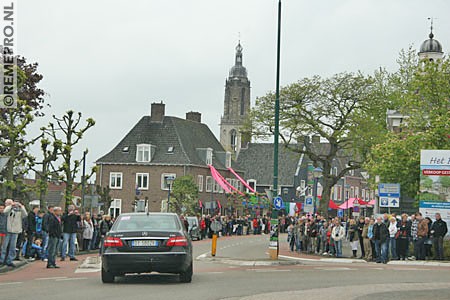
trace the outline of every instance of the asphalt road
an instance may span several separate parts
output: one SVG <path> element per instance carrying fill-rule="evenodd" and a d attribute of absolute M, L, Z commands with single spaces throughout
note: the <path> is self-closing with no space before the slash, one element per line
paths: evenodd
<path fill-rule="evenodd" d="M 194 300 L 205 299 L 256 299 L 260 300 L 273 299 L 302 299 L 306 297 L 314 297 L 320 299 L 421 299 L 425 298 L 440 299 L 450 299 L 450 267 L 422 266 L 403 266 L 372 264 L 346 264 L 315 262 L 309 261 L 297 265 L 256 267 L 250 266 L 225 264 L 220 261 L 220 257 L 232 257 L 240 261 L 256 259 L 261 260 L 266 258 L 267 237 L 263 236 L 237 238 L 220 238 L 217 255 L 219 262 L 196 261 L 194 265 L 194 277 L 191 284 L 179 284 L 177 276 L 156 274 L 120 277 L 114 284 L 101 284 L 100 275 L 97 269 L 80 269 L 76 262 L 60 262 L 61 270 L 47 270 L 44 263 L 34 262 L 19 270 L 0 275 L 0 300 L 26 299 L 41 300 L 62 299 L 67 300 L 84 298 L 101 299 L 172 299 Z M 210 240 L 194 242 L 195 258 L 210 251 Z"/>

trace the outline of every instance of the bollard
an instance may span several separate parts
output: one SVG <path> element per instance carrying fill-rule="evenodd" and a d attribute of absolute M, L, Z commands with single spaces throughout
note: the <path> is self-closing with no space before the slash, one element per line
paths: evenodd
<path fill-rule="evenodd" d="M 214 257 L 216 255 L 217 243 L 217 233 L 214 233 L 212 239 L 212 246 L 211 255 Z"/>

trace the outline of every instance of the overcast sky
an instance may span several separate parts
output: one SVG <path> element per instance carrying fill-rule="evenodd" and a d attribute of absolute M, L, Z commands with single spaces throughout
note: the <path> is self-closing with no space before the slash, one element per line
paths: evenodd
<path fill-rule="evenodd" d="M 44 76 L 41 86 L 47 93 L 46 102 L 52 106 L 46 110 L 47 116 L 33 124 L 34 132 L 49 121 L 52 114 L 60 115 L 69 109 L 80 111 L 87 117 L 93 117 L 97 123 L 87 134 L 77 150 L 78 154 L 86 147 L 90 149 L 88 162 L 92 163 L 113 148 L 141 117 L 150 113 L 150 103 L 157 101 L 166 102 L 166 114 L 184 118 L 186 111 L 201 111 L 203 121 L 218 136 L 218 126 L 223 109 L 224 85 L 229 69 L 234 63 L 234 49 L 240 36 L 244 50 L 243 63 L 247 68 L 252 88 L 252 100 L 275 88 L 275 73 L 277 0 L 148 0 L 144 1 L 88 0 L 67 1 L 55 0 L 20 0 L 18 7 L 18 50 L 30 62 L 39 62 L 39 70 Z M 394 71 L 399 51 L 412 45 L 416 50 L 429 34 L 429 16 L 435 17 L 435 38 L 441 42 L 445 53 L 450 49 L 450 0 L 327 0 L 323 1 L 283 0 L 283 10 L 281 84 L 287 84 L 312 75 L 326 76 L 344 71 L 361 71 L 369 73 L 382 65 Z"/>

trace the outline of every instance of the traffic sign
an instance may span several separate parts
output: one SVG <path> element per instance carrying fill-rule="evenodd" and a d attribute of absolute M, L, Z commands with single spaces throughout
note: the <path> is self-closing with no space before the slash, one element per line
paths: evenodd
<path fill-rule="evenodd" d="M 394 208 L 398 208 L 400 205 L 400 198 L 398 197 L 380 197 L 380 207 Z"/>
<path fill-rule="evenodd" d="M 211 224 L 210 226 L 211 230 L 215 231 L 213 232 L 217 232 L 221 230 L 222 230 L 222 224 L 216 220 L 214 220 Z"/>
<path fill-rule="evenodd" d="M 344 215 L 344 210 L 342 209 L 338 209 L 337 214 L 338 217 L 342 218 Z"/>
<path fill-rule="evenodd" d="M 400 184 L 380 183 L 378 186 L 379 197 L 394 197 L 399 198 L 400 196 Z"/>
<path fill-rule="evenodd" d="M 305 200 L 304 208 L 304 212 L 309 213 L 314 213 L 314 209 L 313 198 L 309 196 L 310 197 L 306 197 Z"/>
<path fill-rule="evenodd" d="M 282 198 L 278 196 L 278 198 L 277 196 L 274 200 L 274 206 L 276 210 L 278 210 L 282 209 L 283 205 L 283 200 Z"/>

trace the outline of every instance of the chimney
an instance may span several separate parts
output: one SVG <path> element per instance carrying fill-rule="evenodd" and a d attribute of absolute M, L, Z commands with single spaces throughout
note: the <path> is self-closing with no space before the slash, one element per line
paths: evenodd
<path fill-rule="evenodd" d="M 191 111 L 191 112 L 186 113 L 186 120 L 188 120 L 196 122 L 201 123 L 201 113 L 197 112 L 195 112 Z"/>
<path fill-rule="evenodd" d="M 165 114 L 165 105 L 162 101 L 159 103 L 152 103 L 151 106 L 151 119 L 150 117 L 151 122 L 163 122 L 163 121 Z"/>

